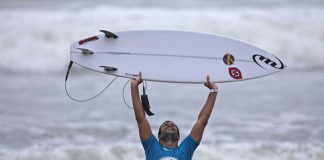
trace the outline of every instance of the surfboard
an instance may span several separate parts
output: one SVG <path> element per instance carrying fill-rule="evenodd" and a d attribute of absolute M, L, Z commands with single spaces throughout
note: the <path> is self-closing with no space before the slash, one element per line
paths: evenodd
<path fill-rule="evenodd" d="M 233 39 L 211 34 L 185 31 L 161 30 L 146 30 L 124 31 L 112 33 L 101 29 L 102 34 L 89 37 L 78 41 L 72 44 L 70 50 L 70 59 L 75 63 L 92 70 L 111 75 L 120 77 L 133 78 L 141 72 L 144 80 L 151 81 L 178 83 L 204 83 L 208 74 L 215 82 L 232 82 L 257 78 L 269 75 L 285 69 L 283 62 L 276 56 L 250 44 Z"/>

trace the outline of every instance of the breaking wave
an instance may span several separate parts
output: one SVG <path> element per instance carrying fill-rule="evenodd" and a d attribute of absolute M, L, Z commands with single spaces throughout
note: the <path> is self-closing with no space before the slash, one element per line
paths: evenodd
<path fill-rule="evenodd" d="M 111 7 L 102 5 L 97 7 L 76 9 L 44 10 L 38 9 L 4 9 L 0 11 L 0 19 L 2 23 L 0 26 L 0 49 L 1 51 L 0 70 L 4 71 L 46 73 L 60 72 L 66 69 L 69 59 L 69 48 L 72 43 L 79 40 L 93 35 L 100 34 L 98 30 L 103 29 L 114 31 L 146 29 L 161 29 L 184 30 L 220 34 L 247 42 L 266 50 L 281 58 L 290 69 L 304 69 L 323 68 L 324 50 L 324 21 L 322 20 L 324 16 L 324 9 L 313 7 L 300 7 L 290 8 L 284 7 L 263 9 L 259 9 L 255 7 L 233 8 L 200 8 L 171 8 Z"/>

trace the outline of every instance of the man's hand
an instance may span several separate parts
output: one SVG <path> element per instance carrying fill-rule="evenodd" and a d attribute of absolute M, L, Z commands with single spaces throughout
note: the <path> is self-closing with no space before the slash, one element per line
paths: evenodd
<path fill-rule="evenodd" d="M 139 75 L 135 77 L 136 78 L 131 81 L 131 86 L 134 87 L 139 87 L 137 86 L 143 82 L 142 75 L 142 74 L 143 73 L 139 72 Z"/>
<path fill-rule="evenodd" d="M 213 82 L 210 77 L 211 76 L 207 75 L 207 80 L 204 84 L 207 88 L 212 89 L 218 89 L 217 85 L 214 83 Z"/>

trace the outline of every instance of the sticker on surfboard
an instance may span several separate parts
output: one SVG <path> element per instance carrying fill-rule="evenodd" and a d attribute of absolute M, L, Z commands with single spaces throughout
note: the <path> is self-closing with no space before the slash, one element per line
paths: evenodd
<path fill-rule="evenodd" d="M 280 70 L 285 68 L 284 64 L 283 63 L 279 58 L 275 57 L 275 56 L 271 59 L 263 55 L 255 54 L 252 57 L 253 61 L 262 68 L 267 69 L 278 69 Z"/>
<path fill-rule="evenodd" d="M 234 60 L 234 56 L 230 53 L 226 53 L 223 58 L 223 62 L 227 65 L 231 65 L 234 64 L 235 58 Z"/>
<path fill-rule="evenodd" d="M 98 40 L 99 39 L 98 36 L 93 36 L 88 38 L 87 38 L 79 41 L 79 45 L 83 45 L 88 42 Z"/>
<path fill-rule="evenodd" d="M 241 72 L 238 68 L 232 67 L 228 69 L 230 75 L 233 79 L 240 80 L 242 79 L 242 73 Z"/>

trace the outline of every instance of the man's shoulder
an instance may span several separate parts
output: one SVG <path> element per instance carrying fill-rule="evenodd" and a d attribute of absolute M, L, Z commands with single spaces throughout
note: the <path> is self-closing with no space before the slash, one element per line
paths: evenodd
<path fill-rule="evenodd" d="M 142 143 L 148 141 L 155 139 L 156 139 L 154 135 L 153 134 L 146 139 L 141 141 Z"/>
<path fill-rule="evenodd" d="M 142 144 L 144 148 L 147 148 L 152 147 L 157 144 L 159 144 L 159 143 L 156 137 L 152 134 L 150 137 L 145 140 L 141 141 Z"/>
<path fill-rule="evenodd" d="M 185 150 L 189 148 L 193 151 L 194 150 L 199 146 L 199 143 L 194 140 L 191 136 L 192 135 L 188 135 L 181 143 L 179 146 L 179 149 L 185 149 Z"/>
<path fill-rule="evenodd" d="M 192 144 L 190 143 L 194 144 L 199 145 L 199 143 L 195 141 L 191 135 L 189 133 L 189 135 L 185 137 L 185 139 L 181 142 L 180 146 L 181 144 L 185 144 L 189 143 Z"/>

